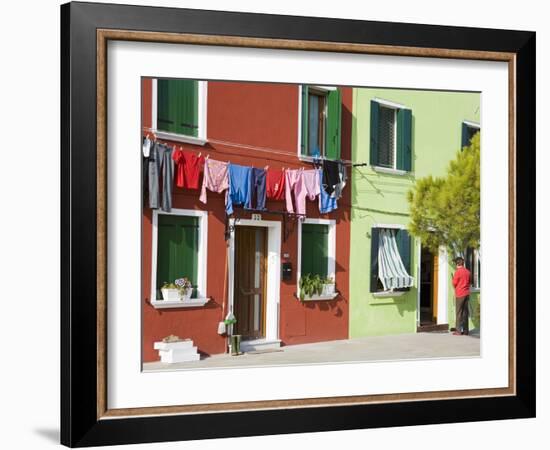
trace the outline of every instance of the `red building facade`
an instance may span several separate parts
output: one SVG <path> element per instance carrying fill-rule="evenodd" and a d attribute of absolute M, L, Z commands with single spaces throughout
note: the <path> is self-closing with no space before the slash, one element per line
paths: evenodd
<path fill-rule="evenodd" d="M 233 220 L 228 220 L 225 209 L 225 193 L 207 192 L 207 204 L 199 201 L 200 190 L 173 188 L 171 214 L 191 214 L 200 223 L 196 247 L 198 254 L 198 281 L 197 295 L 209 299 L 203 306 L 164 308 L 155 296 L 159 264 L 163 265 L 158 233 L 164 211 L 150 209 L 145 202 L 142 217 L 142 254 L 143 362 L 158 361 L 158 353 L 153 347 L 154 343 L 171 334 L 192 339 L 200 352 L 207 355 L 226 352 L 227 338 L 218 333 L 218 325 L 231 310 L 236 316 L 241 330 L 248 330 L 251 344 L 289 345 L 348 338 L 348 325 L 351 171 L 348 170 L 348 182 L 338 203 L 338 209 L 327 214 L 319 214 L 319 200 L 306 200 L 306 221 L 283 214 L 286 202 L 267 200 L 266 211 L 249 211 L 237 208 Z M 304 121 L 315 120 L 318 106 L 321 115 L 329 109 L 334 101 L 330 94 L 336 88 L 324 87 L 311 87 L 307 89 L 299 85 L 233 82 L 199 82 L 194 94 L 193 124 L 181 123 L 193 131 L 187 136 L 174 131 L 161 131 L 163 96 L 157 79 L 144 79 L 142 83 L 142 119 L 144 136 L 154 130 L 158 140 L 204 157 L 258 168 L 313 169 L 311 159 L 303 156 Z M 302 255 L 306 240 L 302 235 L 306 225 L 320 226 L 327 234 L 325 238 L 328 266 L 326 273 L 334 276 L 338 294 L 335 298 L 316 301 L 301 301 L 297 297 Z M 339 159 L 351 159 L 352 105 L 352 88 L 337 88 L 338 114 L 337 131 Z M 325 154 L 329 155 L 334 141 L 329 133 L 334 124 L 319 122 L 321 128 L 316 130 Z M 249 295 L 245 312 L 241 303 L 243 295 Z M 282 276 L 284 265 L 291 270 L 289 276 Z"/>

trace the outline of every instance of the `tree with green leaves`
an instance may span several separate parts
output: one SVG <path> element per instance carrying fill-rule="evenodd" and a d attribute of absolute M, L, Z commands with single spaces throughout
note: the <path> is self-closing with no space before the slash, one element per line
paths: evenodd
<path fill-rule="evenodd" d="M 464 256 L 467 247 L 479 248 L 480 234 L 480 137 L 479 132 L 470 140 L 470 145 L 457 152 L 456 158 L 450 162 L 445 177 L 437 177 L 429 176 L 418 179 L 413 187 L 408 193 L 408 197 L 411 219 L 409 226 L 410 233 L 421 240 L 422 244 L 435 253 L 441 245 L 447 247 L 451 254 Z"/>

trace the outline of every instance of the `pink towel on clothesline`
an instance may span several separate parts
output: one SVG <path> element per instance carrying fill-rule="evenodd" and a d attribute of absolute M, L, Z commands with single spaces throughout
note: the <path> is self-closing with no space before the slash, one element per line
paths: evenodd
<path fill-rule="evenodd" d="M 294 170 L 287 170 L 285 175 L 286 177 L 286 187 L 286 201 L 287 211 L 294 214 L 294 206 L 292 200 L 292 192 L 294 195 L 295 205 L 297 214 L 306 214 L 306 197 L 313 201 L 320 193 L 320 179 L 319 170 L 315 169 L 307 170 L 298 169 Z"/>
<path fill-rule="evenodd" d="M 207 204 L 207 198 L 206 189 L 207 189 L 213 192 L 220 193 L 229 188 L 228 171 L 228 163 L 207 158 L 204 164 L 203 182 L 199 199 L 203 203 Z"/>

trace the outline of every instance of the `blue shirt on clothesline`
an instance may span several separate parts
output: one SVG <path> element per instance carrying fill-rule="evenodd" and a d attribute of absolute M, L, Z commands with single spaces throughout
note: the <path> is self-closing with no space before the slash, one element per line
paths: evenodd
<path fill-rule="evenodd" d="M 252 168 L 244 166 L 228 163 L 229 185 L 229 189 L 226 202 L 226 214 L 229 215 L 233 213 L 233 204 L 247 206 L 250 204 L 250 196 L 251 174 Z"/>
<path fill-rule="evenodd" d="M 325 190 L 323 186 L 323 170 L 320 170 L 320 186 L 319 207 L 320 213 L 323 214 L 328 213 L 338 208 L 337 200 L 335 197 L 331 197 Z"/>

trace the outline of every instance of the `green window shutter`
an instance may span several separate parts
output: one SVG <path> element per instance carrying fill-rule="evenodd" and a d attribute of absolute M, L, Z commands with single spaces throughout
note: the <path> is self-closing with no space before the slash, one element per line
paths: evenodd
<path fill-rule="evenodd" d="M 316 274 L 322 277 L 326 277 L 328 273 L 328 240 L 329 226 L 317 224 L 302 224 L 301 247 L 301 274 Z"/>
<path fill-rule="evenodd" d="M 160 288 L 164 282 L 173 283 L 176 278 L 186 277 L 190 279 L 194 287 L 193 297 L 195 296 L 197 283 L 198 261 L 199 217 L 169 215 L 159 214 L 158 219 L 157 252 L 157 298 L 161 298 Z"/>
<path fill-rule="evenodd" d="M 412 276 L 411 243 L 411 237 L 408 231 L 403 229 L 399 229 L 396 234 L 396 241 L 399 253 L 401 257 L 404 266 L 408 273 L 408 274 Z"/>
<path fill-rule="evenodd" d="M 378 292 L 378 259 L 379 237 L 380 228 L 371 228 L 371 253 L 370 288 L 370 292 Z"/>
<path fill-rule="evenodd" d="M 175 122 L 169 109 L 169 98 L 174 94 L 170 92 L 171 85 L 169 80 L 159 79 L 157 82 L 157 129 L 164 131 L 174 132 L 175 128 L 174 129 Z"/>
<path fill-rule="evenodd" d="M 169 80 L 159 79 L 157 82 L 157 128 L 162 131 L 172 132 L 189 136 L 198 136 L 198 81 L 194 80 Z"/>
<path fill-rule="evenodd" d="M 307 155 L 308 153 L 308 106 L 309 100 L 308 89 L 308 85 L 301 85 L 301 102 L 302 108 L 301 115 L 301 155 Z"/>
<path fill-rule="evenodd" d="M 337 89 L 328 92 L 327 99 L 327 112 L 326 141 L 326 147 L 325 156 L 329 159 L 340 159 L 341 133 L 341 92 Z"/>
<path fill-rule="evenodd" d="M 410 172 L 412 169 L 412 111 L 409 109 L 399 109 L 397 112 L 397 162 L 396 167 L 398 170 L 402 170 Z"/>
<path fill-rule="evenodd" d="M 180 101 L 179 106 L 179 114 L 178 133 L 196 137 L 198 136 L 198 82 L 194 80 L 176 80 L 179 85 L 179 97 Z"/>
<path fill-rule="evenodd" d="M 466 146 L 470 146 L 469 137 L 469 132 L 468 127 L 463 121 L 461 128 L 461 149 L 462 149 Z"/>
<path fill-rule="evenodd" d="M 374 166 L 378 165 L 379 141 L 378 132 L 379 134 L 379 115 L 380 107 L 379 103 L 375 101 L 371 101 L 370 104 L 370 165 Z"/>

